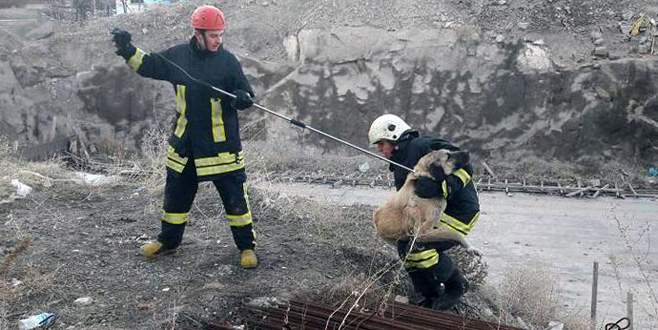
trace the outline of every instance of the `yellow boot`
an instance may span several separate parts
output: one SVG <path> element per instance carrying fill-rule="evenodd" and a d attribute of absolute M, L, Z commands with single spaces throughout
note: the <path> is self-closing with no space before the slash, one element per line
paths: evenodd
<path fill-rule="evenodd" d="M 145 244 L 141 247 L 141 254 L 148 258 L 155 258 L 156 254 L 159 253 L 163 248 L 163 244 L 158 241 L 152 241 Z"/>
<path fill-rule="evenodd" d="M 253 249 L 248 249 L 246 250 L 241 251 L 240 258 L 240 264 L 243 268 L 247 269 L 254 268 L 258 265 L 258 262 L 257 257 Z"/>

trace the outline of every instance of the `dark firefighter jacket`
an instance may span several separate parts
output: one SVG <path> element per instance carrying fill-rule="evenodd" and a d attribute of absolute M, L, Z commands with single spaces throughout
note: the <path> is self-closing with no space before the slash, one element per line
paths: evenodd
<path fill-rule="evenodd" d="M 470 164 L 446 177 L 445 181 L 441 183 L 444 191 L 447 195 L 447 206 L 440 220 L 462 234 L 468 234 L 479 218 L 479 204 L 477 192 L 471 179 L 473 172 L 472 166 Z M 439 138 L 425 137 L 420 137 L 418 132 L 410 131 L 404 133 L 400 138 L 396 149 L 390 159 L 412 169 L 422 157 L 433 150 L 445 149 L 455 151 L 459 149 L 447 141 Z M 398 190 L 402 187 L 406 179 L 408 171 L 392 164 L 388 167 L 394 174 L 395 185 Z"/>
<path fill-rule="evenodd" d="M 176 108 L 178 113 L 169 142 L 166 165 L 170 169 L 181 174 L 186 164 L 192 160 L 195 164 L 198 181 L 211 180 L 218 175 L 243 169 L 245 165 L 241 145 L 237 112 L 231 105 L 231 98 L 191 80 L 180 70 L 163 58 L 164 57 L 188 72 L 191 76 L 230 93 L 240 88 L 253 96 L 253 92 L 236 57 L 221 46 L 217 52 L 199 50 L 193 37 L 189 43 L 177 45 L 158 54 L 149 54 L 137 48 L 134 54 L 125 57 L 131 68 L 142 76 L 170 82 L 175 92 Z"/>

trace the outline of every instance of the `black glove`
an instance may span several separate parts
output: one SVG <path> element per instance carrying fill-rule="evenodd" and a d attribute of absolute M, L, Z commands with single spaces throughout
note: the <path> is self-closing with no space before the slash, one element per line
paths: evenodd
<path fill-rule="evenodd" d="M 446 176 L 442 167 L 434 164 L 429 165 L 429 172 L 432 177 L 438 182 L 440 182 L 444 181 Z"/>
<path fill-rule="evenodd" d="M 424 176 L 420 176 L 415 183 L 415 192 L 418 197 L 423 198 L 430 198 L 443 197 L 442 183 L 434 180 L 431 178 Z"/>
<path fill-rule="evenodd" d="M 127 31 L 118 28 L 114 28 L 111 32 L 112 36 L 113 35 L 112 39 L 117 49 L 116 54 L 121 56 L 127 59 L 131 57 L 135 53 L 136 49 L 131 43 L 131 34 Z"/>
<path fill-rule="evenodd" d="M 254 102 L 252 101 L 253 93 L 249 92 L 239 89 L 233 91 L 233 93 L 236 97 L 233 100 L 231 104 L 235 109 L 239 110 L 243 110 L 248 108 L 252 106 Z"/>

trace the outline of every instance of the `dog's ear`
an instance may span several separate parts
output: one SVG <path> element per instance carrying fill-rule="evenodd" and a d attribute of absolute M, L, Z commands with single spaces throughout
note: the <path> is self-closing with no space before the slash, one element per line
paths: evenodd
<path fill-rule="evenodd" d="M 468 152 L 464 151 L 453 151 L 455 152 L 450 152 L 448 155 L 448 161 L 452 163 L 453 165 L 453 171 L 462 168 L 467 165 L 470 161 L 470 156 Z"/>

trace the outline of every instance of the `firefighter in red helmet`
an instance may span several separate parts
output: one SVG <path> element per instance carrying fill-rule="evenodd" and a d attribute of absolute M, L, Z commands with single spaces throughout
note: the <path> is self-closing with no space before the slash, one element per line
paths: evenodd
<path fill-rule="evenodd" d="M 130 67 L 141 76 L 171 82 L 175 95 L 177 114 L 169 140 L 166 163 L 167 168 L 161 229 L 157 239 L 144 245 L 141 252 L 148 257 L 154 257 L 166 251 L 174 250 L 180 245 L 193 201 L 200 181 L 212 181 L 219 194 L 224 206 L 226 219 L 231 229 L 235 243 L 240 251 L 240 263 L 243 268 L 255 268 L 258 262 L 255 252 L 255 234 L 247 195 L 245 165 L 241 144 L 237 111 L 252 107 L 254 94 L 237 58 L 223 47 L 223 37 L 226 24 L 223 12 L 214 6 L 203 5 L 197 8 L 192 14 L 191 23 L 194 33 L 190 41 L 167 49 L 157 54 L 150 54 L 132 45 L 130 32 L 118 29 L 112 30 L 113 40 L 117 49 L 116 53 L 124 58 Z M 235 99 L 224 95 L 206 85 L 191 80 L 180 68 L 194 77 L 211 85 L 234 94 Z"/>

